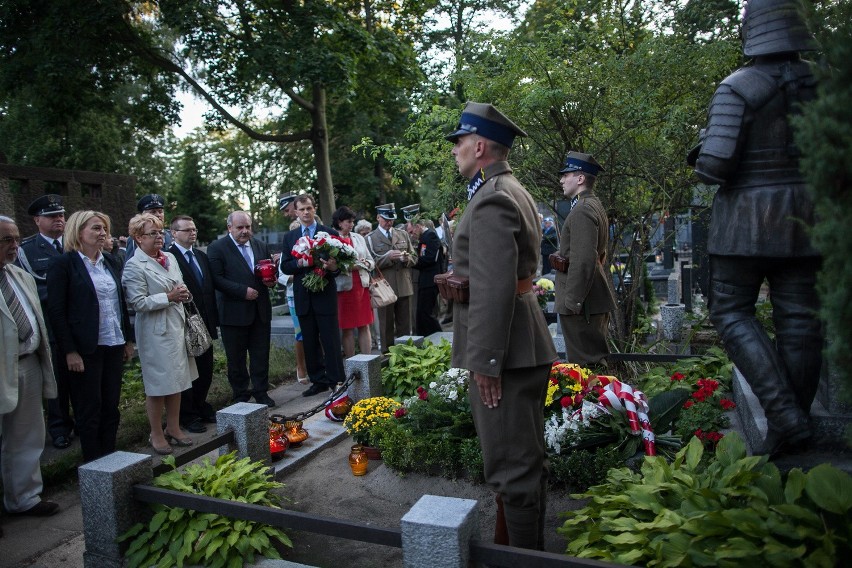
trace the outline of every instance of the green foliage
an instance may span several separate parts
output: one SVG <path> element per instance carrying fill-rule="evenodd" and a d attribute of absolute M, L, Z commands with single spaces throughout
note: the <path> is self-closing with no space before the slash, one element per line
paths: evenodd
<path fill-rule="evenodd" d="M 610 469 L 618 467 L 624 464 L 624 460 L 620 452 L 613 448 L 599 448 L 591 450 L 578 450 L 565 454 L 549 455 L 550 461 L 551 478 L 554 482 L 564 484 L 577 491 L 584 491 L 591 486 L 598 484 L 605 479 Z"/>
<path fill-rule="evenodd" d="M 852 5 L 848 2 L 827 2 L 818 4 L 822 10 L 815 14 L 812 22 L 823 51 L 823 64 L 814 68 L 819 82 L 817 99 L 804 106 L 802 118 L 795 123 L 797 146 L 803 150 L 801 169 L 809 182 L 814 199 L 817 223 L 812 232 L 813 243 L 823 255 L 822 269 L 817 283 L 822 305 L 821 314 L 826 323 L 827 355 L 832 367 L 845 386 L 847 398 L 852 400 L 852 325 L 852 289 L 848 284 L 852 279 L 852 265 L 848 261 L 852 253 L 852 233 L 847 229 L 852 212 L 852 162 L 848 159 L 852 151 L 852 109 L 848 102 L 852 96 Z"/>
<path fill-rule="evenodd" d="M 452 345 L 443 338 L 440 343 L 436 345 L 427 340 L 423 342 L 422 347 L 418 347 L 411 341 L 389 347 L 389 365 L 382 370 L 382 384 L 384 392 L 393 397 L 401 398 L 414 395 L 418 387 L 425 386 L 434 380 L 450 367 Z"/>
<path fill-rule="evenodd" d="M 186 145 L 178 171 L 176 187 L 173 196 L 176 205 L 174 209 L 176 213 L 191 216 L 198 230 L 197 236 L 199 243 L 208 243 L 216 239 L 225 226 L 224 220 L 227 216 L 225 204 L 216 198 L 213 185 L 203 175 L 200 167 L 198 154 L 192 146 Z"/>
<path fill-rule="evenodd" d="M 430 397 L 428 401 L 419 401 L 408 407 L 405 416 L 385 422 L 372 435 L 378 438 L 378 445 L 382 450 L 383 460 L 389 466 L 398 471 L 441 475 L 452 479 L 470 470 L 476 472 L 476 460 L 472 463 L 468 462 L 472 456 L 470 445 L 464 446 L 464 442 L 477 439 L 471 413 L 459 412 L 458 406 L 436 397 Z"/>
<path fill-rule="evenodd" d="M 733 370 L 733 364 L 723 349 L 714 346 L 710 348 L 701 356 L 666 365 L 660 365 L 653 367 L 636 377 L 635 382 L 636 387 L 650 397 L 677 388 L 692 388 L 699 379 L 710 378 L 719 381 L 723 386 L 723 390 L 730 390 Z"/>
<path fill-rule="evenodd" d="M 236 520 L 209 513 L 204 513 L 156 504 L 151 506 L 155 513 L 147 524 L 139 523 L 119 538 L 119 542 L 130 541 L 125 557 L 129 567 L 201 565 L 211 567 L 242 566 L 244 562 L 253 563 L 256 554 L 276 559 L 281 559 L 273 543 L 293 546 L 288 536 L 280 529 L 252 521 Z M 207 457 L 204 463 L 187 466 L 184 471 L 173 470 L 154 479 L 154 486 L 179 491 L 263 506 L 279 508 L 280 498 L 274 491 L 284 485 L 274 481 L 262 462 L 252 462 L 248 457 L 238 461 L 234 452 L 219 457 L 213 465 Z M 174 466 L 174 456 L 167 456 L 163 461 Z"/>
<path fill-rule="evenodd" d="M 705 461 L 703 444 L 695 438 L 679 452 L 672 464 L 659 457 L 646 457 L 639 474 L 624 468 L 610 470 L 606 482 L 574 497 L 591 499 L 582 510 L 563 514 L 568 518 L 558 532 L 569 542 L 566 554 L 624 564 L 648 566 L 741 566 L 747 563 L 757 566 L 837 566 L 852 552 L 852 478 L 825 463 L 806 473 L 798 469 L 791 470 L 785 481 L 774 464 L 768 463 L 766 456 L 748 456 L 739 435 L 729 434 L 719 444 L 716 455 Z"/>

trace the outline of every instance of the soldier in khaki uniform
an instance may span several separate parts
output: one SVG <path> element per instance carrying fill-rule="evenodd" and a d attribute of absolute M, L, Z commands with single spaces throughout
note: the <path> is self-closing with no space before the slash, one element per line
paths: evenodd
<path fill-rule="evenodd" d="M 559 255 L 566 260 L 565 272 L 556 267 L 555 290 L 556 295 L 555 306 L 560 319 L 568 361 L 584 366 L 604 364 L 609 351 L 606 339 L 610 313 L 616 306 L 608 272 L 605 268 L 608 243 L 608 222 L 606 213 L 600 201 L 593 192 L 594 183 L 599 172 L 604 170 L 591 155 L 572 151 L 568 153 L 564 166 L 560 173 L 564 195 L 571 200 L 571 209 L 564 223 L 561 233 Z"/>
<path fill-rule="evenodd" d="M 405 335 L 410 335 L 412 331 L 411 298 L 414 292 L 411 269 L 417 260 L 413 245 L 407 232 L 393 227 L 393 222 L 397 217 L 394 203 L 377 206 L 378 227 L 367 235 L 366 239 L 369 249 L 375 260 L 378 267 L 398 298 L 396 303 L 378 309 L 382 352 L 387 353 L 395 338 Z"/>
<path fill-rule="evenodd" d="M 498 512 L 495 542 L 525 548 L 542 549 L 546 491 L 547 466 L 543 438 L 543 409 L 550 367 L 557 356 L 544 317 L 530 288 L 539 263 L 541 228 L 534 200 L 513 175 L 506 158 L 516 135 L 527 136 L 522 130 L 490 104 L 469 102 L 464 110 L 457 130 L 445 138 L 454 143 L 453 152 L 461 175 L 471 180 L 468 189 L 469 202 L 455 231 L 453 244 L 454 278 L 469 279 L 469 302 L 454 302 L 452 366 L 471 371 L 470 402 L 483 453 L 485 480 L 497 493 Z"/>

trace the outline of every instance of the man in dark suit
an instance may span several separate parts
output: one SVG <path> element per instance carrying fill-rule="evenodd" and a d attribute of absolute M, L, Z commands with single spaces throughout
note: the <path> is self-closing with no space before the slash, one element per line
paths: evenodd
<path fill-rule="evenodd" d="M 442 331 L 442 327 L 433 314 L 437 300 L 438 290 L 433 278 L 443 271 L 444 261 L 442 244 L 432 222 L 427 219 L 415 217 L 408 223 L 408 228 L 412 241 L 417 240 L 417 261 L 415 267 L 418 273 L 417 300 L 415 322 L 416 335 L 426 336 Z"/>
<path fill-rule="evenodd" d="M 315 292 L 309 291 L 303 284 L 303 277 L 314 270 L 317 266 L 300 266 L 299 261 L 289 253 L 301 237 L 307 236 L 313 239 L 319 231 L 333 235 L 339 235 L 334 229 L 319 224 L 315 217 L 315 205 L 312 197 L 303 193 L 296 198 L 294 203 L 301 226 L 285 234 L 282 243 L 281 271 L 285 274 L 294 275 L 294 298 L 296 311 L 302 331 L 308 376 L 312 384 L 302 396 L 312 396 L 334 387 L 337 383 L 345 380 L 337 312 L 337 288 L 334 279 L 340 272 L 334 259 L 320 260 L 325 271 L 326 284 L 323 290 Z"/>
<path fill-rule="evenodd" d="M 47 314 L 47 274 L 50 263 L 57 257 L 61 255 L 63 250 L 63 233 L 65 226 L 65 213 L 62 196 L 50 194 L 35 199 L 30 205 L 28 210 L 39 232 L 21 242 L 18 252 L 17 264 L 31 274 L 36 282 L 43 313 Z M 48 321 L 47 326 L 58 393 L 57 398 L 47 400 L 47 424 L 54 448 L 64 449 L 70 446 L 73 438 L 72 431 L 75 426 L 71 411 L 67 369 L 63 361 L 58 359 L 56 340 Z"/>
<path fill-rule="evenodd" d="M 228 215 L 227 226 L 229 234 L 211 243 L 207 251 L 210 268 L 216 293 L 221 335 L 227 358 L 228 378 L 232 388 L 234 402 L 248 402 L 252 395 L 258 403 L 274 407 L 277 403 L 267 394 L 271 327 L 271 303 L 268 289 L 275 286 L 275 279 L 266 282 L 254 274 L 254 267 L 260 260 L 272 258 L 266 245 L 253 237 L 251 215 L 242 211 L 234 211 Z M 248 369 L 246 364 L 247 354 L 250 359 Z"/>
<path fill-rule="evenodd" d="M 182 274 L 184 282 L 187 286 L 211 336 L 217 338 L 218 315 L 213 280 L 208 258 L 205 253 L 194 247 L 197 239 L 197 229 L 193 219 L 185 215 L 178 215 L 172 219 L 170 226 L 174 241 L 168 251 L 174 255 Z M 207 431 L 204 422 L 215 423 L 215 411 L 206 399 L 212 382 L 214 358 L 212 345 L 206 352 L 195 358 L 199 376 L 192 383 L 191 388 L 183 392 L 181 398 L 180 420 L 183 427 L 189 432 L 198 433 Z"/>

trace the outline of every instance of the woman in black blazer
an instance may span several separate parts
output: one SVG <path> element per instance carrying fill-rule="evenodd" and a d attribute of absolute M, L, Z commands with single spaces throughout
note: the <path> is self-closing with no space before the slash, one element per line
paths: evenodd
<path fill-rule="evenodd" d="M 69 389 L 84 461 L 88 462 L 114 452 L 119 421 L 119 403 L 124 362 L 132 358 L 134 350 L 133 337 L 122 289 L 119 270 L 113 258 L 102 253 L 103 244 L 110 231 L 110 221 L 108 215 L 93 211 L 79 211 L 68 217 L 63 238 L 65 253 L 54 259 L 48 270 L 48 316 L 61 354 L 59 359 L 65 363 L 69 372 Z"/>

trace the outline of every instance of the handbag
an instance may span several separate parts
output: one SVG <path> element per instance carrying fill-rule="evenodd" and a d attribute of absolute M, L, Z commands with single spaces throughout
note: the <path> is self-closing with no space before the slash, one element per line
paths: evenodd
<path fill-rule="evenodd" d="M 187 354 L 193 357 L 199 356 L 206 352 L 212 345 L 213 340 L 201 315 L 193 300 L 183 304 L 185 312 L 185 339 Z"/>
<path fill-rule="evenodd" d="M 369 288 L 371 299 L 371 303 L 372 307 L 377 308 L 384 307 L 397 302 L 397 296 L 390 285 L 384 277 L 378 267 L 376 267 L 377 276 L 372 276 L 370 281 Z"/>
<path fill-rule="evenodd" d="M 335 277 L 336 288 L 338 292 L 343 292 L 351 290 L 353 285 L 353 273 L 356 277 L 360 277 L 357 273 L 357 268 L 353 268 L 352 272 L 350 273 L 341 274 Z"/>

